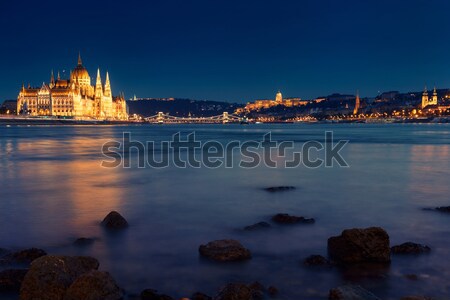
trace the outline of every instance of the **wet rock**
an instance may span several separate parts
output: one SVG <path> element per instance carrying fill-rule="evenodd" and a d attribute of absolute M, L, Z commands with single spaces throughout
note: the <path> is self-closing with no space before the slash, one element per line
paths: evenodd
<path fill-rule="evenodd" d="M 278 293 L 279 292 L 277 288 L 273 286 L 269 286 L 268 291 L 269 295 L 272 296 L 276 296 Z"/>
<path fill-rule="evenodd" d="M 36 259 L 43 256 L 47 254 L 44 250 L 36 248 L 30 248 L 5 255 L 1 260 L 2 265 L 3 264 L 29 264 Z"/>
<path fill-rule="evenodd" d="M 390 245 L 389 236 L 384 229 L 377 227 L 371 227 L 373 228 L 361 229 L 352 229 L 344 230 L 340 236 L 332 237 L 328 239 L 328 250 L 332 259 L 339 263 L 347 264 L 360 263 L 390 263 Z"/>
<path fill-rule="evenodd" d="M 98 269 L 99 263 L 96 259 L 91 257 L 71 256 L 52 256 L 48 255 L 39 258 L 33 261 L 30 268 L 23 281 L 20 291 L 20 299 L 23 300 L 46 299 L 62 299 L 66 291 L 76 278 L 92 270 Z"/>
<path fill-rule="evenodd" d="M 199 251 L 202 256 L 218 261 L 224 262 L 229 261 L 238 261 L 250 259 L 251 255 L 250 251 L 240 244 L 238 241 L 229 239 L 227 240 L 219 240 L 213 241 L 199 247 Z"/>
<path fill-rule="evenodd" d="M 260 222 L 258 223 L 244 227 L 244 230 L 247 231 L 252 231 L 264 229 L 270 228 L 272 226 L 269 223 L 265 222 Z"/>
<path fill-rule="evenodd" d="M 101 223 L 103 226 L 109 229 L 115 229 L 115 230 L 119 229 L 123 229 L 127 227 L 128 227 L 128 223 L 124 217 L 116 211 L 111 211 L 104 219 Z"/>
<path fill-rule="evenodd" d="M 393 246 L 390 251 L 394 254 L 416 254 L 429 253 L 431 250 L 431 248 L 425 245 L 418 244 L 416 243 L 408 242 L 397 246 Z"/>
<path fill-rule="evenodd" d="M 0 291 L 3 292 L 19 292 L 20 288 L 21 285 L 26 274 L 28 270 L 26 269 L 9 269 L 0 272 Z"/>
<path fill-rule="evenodd" d="M 316 222 L 313 218 L 305 218 L 305 217 L 289 215 L 289 214 L 280 213 L 272 217 L 272 221 L 279 224 L 300 224 L 298 223 L 307 224 L 311 224 Z"/>
<path fill-rule="evenodd" d="M 265 188 L 266 191 L 274 193 L 275 192 L 279 192 L 292 190 L 297 189 L 293 186 L 279 186 L 275 187 L 271 187 Z"/>
<path fill-rule="evenodd" d="M 423 296 L 405 296 L 407 297 L 402 297 L 401 300 L 433 300 L 432 298 Z"/>
<path fill-rule="evenodd" d="M 95 241 L 95 239 L 93 238 L 86 238 L 83 237 L 76 239 L 73 244 L 76 246 L 87 246 L 92 245 Z"/>
<path fill-rule="evenodd" d="M 171 297 L 163 294 L 160 294 L 156 291 L 158 290 L 151 289 L 147 289 L 141 292 L 140 299 L 143 300 L 173 300 L 175 299 Z"/>
<path fill-rule="evenodd" d="M 213 298 L 209 296 L 199 292 L 195 293 L 194 293 L 191 298 L 193 300 L 213 300 Z"/>
<path fill-rule="evenodd" d="M 304 260 L 303 263 L 306 266 L 320 266 L 331 267 L 332 265 L 330 261 L 324 257 L 320 255 L 311 255 Z"/>
<path fill-rule="evenodd" d="M 88 300 L 119 300 L 123 298 L 123 294 L 121 290 L 117 285 L 115 281 L 109 273 L 105 272 L 101 272 L 96 270 L 93 270 L 78 277 L 70 286 L 65 293 L 64 300 L 81 300 L 79 299 Z"/>
<path fill-rule="evenodd" d="M 348 286 L 344 286 L 340 287 L 330 290 L 329 296 L 329 300 L 381 300 L 370 292 L 359 286 L 355 286 L 349 285 Z"/>
<path fill-rule="evenodd" d="M 251 286 L 245 284 L 239 283 L 230 283 L 221 289 L 219 293 L 212 299 L 217 300 L 257 300 L 262 299 L 262 291 L 253 289 Z"/>

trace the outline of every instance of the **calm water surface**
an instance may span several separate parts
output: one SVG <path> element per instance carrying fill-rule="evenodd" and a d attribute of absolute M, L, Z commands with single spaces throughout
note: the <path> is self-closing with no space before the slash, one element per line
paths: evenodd
<path fill-rule="evenodd" d="M 418 293 L 450 300 L 450 215 L 425 211 L 421 208 L 450 205 L 450 125 L 439 124 L 407 125 L 396 124 L 382 125 L 357 124 L 341 125 L 236 125 L 132 126 L 0 127 L 0 247 L 15 249 L 27 247 L 41 247 L 51 253 L 90 255 L 99 259 L 102 269 L 111 272 L 121 287 L 132 294 L 151 287 L 176 297 L 189 296 L 197 290 L 213 295 L 224 283 L 232 281 L 259 281 L 264 284 L 277 286 L 280 291 L 279 299 L 326 299 L 330 288 L 349 282 L 361 284 L 384 299 L 397 299 L 402 296 Z M 203 141 L 215 139 L 225 143 L 232 140 L 259 140 L 270 130 L 274 140 L 293 140 L 299 145 L 309 140 L 323 140 L 325 130 L 332 130 L 336 138 L 350 141 L 342 153 L 350 168 L 320 168 L 272 169 L 262 166 L 252 169 L 231 168 L 141 169 L 134 167 L 109 169 L 100 167 L 102 143 L 112 139 L 120 139 L 124 131 L 131 132 L 133 139 L 144 141 L 168 140 L 178 130 L 185 134 L 195 131 L 198 138 Z M 380 269 L 376 274 L 362 274 L 356 270 L 313 270 L 302 267 L 301 260 L 312 254 L 326 255 L 327 238 L 347 228 L 381 226 L 390 234 L 392 245 L 412 241 L 431 245 L 432 254 L 415 257 L 395 257 L 389 268 Z M 236 238 L 253 251 L 253 259 L 247 263 L 217 264 L 198 258 L 198 245 L 221 238 Z M 316 218 L 316 224 L 309 226 L 276 227 L 260 232 L 244 233 L 238 228 L 265 220 L 278 211 Z M 130 221 L 130 228 L 118 234 L 108 234 L 98 224 L 110 210 L 119 210 Z M 77 237 L 97 237 L 97 242 L 86 248 L 77 248 L 71 244 Z M 278 185 L 290 185 L 298 187 L 293 191 L 271 194 L 261 188 Z M 420 278 L 415 282 L 404 277 L 408 274 L 417 274 Z"/>

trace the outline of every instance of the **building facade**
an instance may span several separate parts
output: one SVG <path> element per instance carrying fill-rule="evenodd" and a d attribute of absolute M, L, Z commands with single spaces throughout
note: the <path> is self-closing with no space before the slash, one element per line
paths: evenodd
<path fill-rule="evenodd" d="M 123 95 L 113 97 L 108 72 L 106 74 L 105 84 L 103 86 L 99 68 L 97 71 L 96 81 L 95 85 L 91 85 L 91 78 L 87 70 L 82 64 L 81 56 L 79 56 L 77 65 L 71 72 L 69 79 L 61 79 L 58 71 L 56 81 L 52 71 L 49 84 L 43 83 L 41 87 L 34 88 L 22 86 L 17 99 L 17 114 L 24 114 L 34 116 L 45 116 L 64 117 L 78 119 L 121 120 L 127 120 L 128 118 L 126 101 Z"/>
<path fill-rule="evenodd" d="M 437 92 L 435 87 L 433 93 L 432 97 L 429 97 L 429 95 L 426 86 L 424 92 L 422 95 L 422 100 L 421 107 L 422 109 L 430 105 L 438 105 L 438 97 Z"/>

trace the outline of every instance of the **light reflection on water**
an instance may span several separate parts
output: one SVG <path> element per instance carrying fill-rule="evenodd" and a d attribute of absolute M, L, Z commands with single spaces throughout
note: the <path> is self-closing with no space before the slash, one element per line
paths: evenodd
<path fill-rule="evenodd" d="M 448 125 L 352 125 L 265 125 L 255 126 L 213 125 L 102 127 L 79 126 L 67 127 L 0 127 L 0 234 L 1 248 L 41 247 L 52 253 L 92 255 L 100 260 L 102 269 L 110 271 L 124 289 L 133 292 L 152 287 L 177 297 L 187 296 L 198 290 L 211 294 L 226 282 L 234 280 L 251 281 L 257 280 L 267 285 L 276 285 L 281 292 L 280 299 L 325 299 L 329 289 L 348 281 L 357 281 L 384 299 L 396 299 L 407 294 L 425 294 L 441 297 L 450 296 L 450 263 L 447 259 L 449 250 L 450 216 L 420 210 L 424 207 L 449 205 L 450 130 Z M 132 139 L 162 141 L 180 130 L 184 135 L 195 130 L 200 140 L 217 139 L 224 143 L 231 140 L 259 140 L 270 130 L 275 140 L 293 140 L 300 144 L 308 140 L 323 140 L 325 130 L 333 130 L 336 138 L 351 140 L 343 154 L 351 168 L 287 169 L 269 169 L 263 166 L 253 169 L 174 169 L 101 168 L 101 145 L 112 138 L 120 139 L 124 131 L 132 132 Z M 326 254 L 327 237 L 338 234 L 343 228 L 375 226 L 387 228 L 393 244 L 412 241 L 428 244 L 434 249 L 430 255 L 411 258 L 395 257 L 390 268 L 381 270 L 381 276 L 367 280 L 361 279 L 357 272 L 307 270 L 301 266 L 301 259 L 311 254 Z M 252 250 L 255 258 L 244 264 L 218 265 L 199 259 L 197 250 L 199 245 L 208 241 L 223 238 L 236 238 Z M 275 227 L 267 231 L 248 234 L 236 229 L 264 220 L 279 211 L 316 218 L 316 224 L 311 226 Z M 110 210 L 118 210 L 129 220 L 131 227 L 124 232 L 112 235 L 103 231 L 97 224 Z M 100 238 L 92 246 L 82 249 L 71 246 L 72 240 L 82 236 Z M 298 187 L 294 191 L 276 194 L 267 193 L 261 188 L 279 185 L 292 185 Z M 403 276 L 411 273 L 419 275 L 419 281 L 410 281 Z"/>

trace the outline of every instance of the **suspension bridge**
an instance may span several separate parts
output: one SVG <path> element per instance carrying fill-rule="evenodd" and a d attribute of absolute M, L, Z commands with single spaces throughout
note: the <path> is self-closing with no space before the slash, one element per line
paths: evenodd
<path fill-rule="evenodd" d="M 248 122 L 246 118 L 243 118 L 237 115 L 228 113 L 229 112 L 224 112 L 223 114 L 209 117 L 178 117 L 169 115 L 162 112 L 158 112 L 158 114 L 144 118 L 146 122 L 154 124 L 173 124 L 188 123 L 211 124 L 216 124 L 237 123 Z"/>

